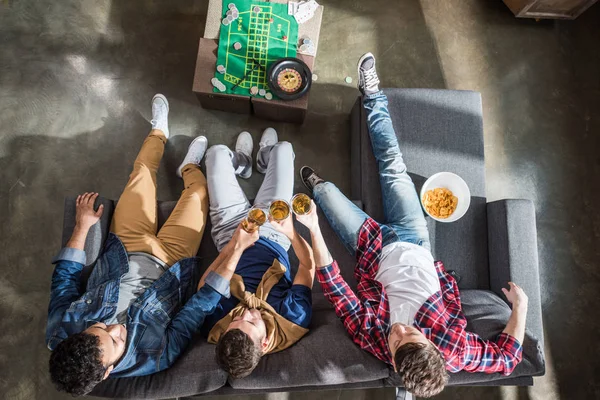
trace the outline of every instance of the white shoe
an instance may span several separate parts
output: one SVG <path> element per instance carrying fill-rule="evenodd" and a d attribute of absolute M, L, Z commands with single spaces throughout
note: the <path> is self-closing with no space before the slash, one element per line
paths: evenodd
<path fill-rule="evenodd" d="M 276 130 L 270 127 L 265 129 L 261 137 L 259 144 L 259 150 L 265 147 L 274 145 L 278 143 L 278 136 Z M 258 158 L 256 167 L 259 172 L 263 174 L 266 173 L 266 168 L 263 168 L 259 165 Z"/>
<path fill-rule="evenodd" d="M 200 163 L 206 152 L 208 145 L 208 139 L 204 136 L 199 136 L 193 140 L 190 145 L 187 153 L 183 161 L 178 168 L 176 172 L 179 177 L 182 178 L 182 171 L 185 166 L 189 164 L 194 164 L 200 166 Z"/>
<path fill-rule="evenodd" d="M 156 94 L 152 100 L 152 121 L 151 119 L 152 128 L 155 129 L 161 130 L 167 138 L 169 138 L 168 119 L 169 108 L 169 104 L 165 96 L 161 94 Z"/>
<path fill-rule="evenodd" d="M 375 58 L 372 53 L 368 52 L 359 59 L 357 67 L 359 79 L 358 84 L 358 89 L 365 95 L 373 94 L 379 91 L 379 87 L 378 86 L 380 82 L 376 72 L 375 63 Z"/>
<path fill-rule="evenodd" d="M 246 179 L 250 178 L 252 174 L 252 162 L 253 140 L 251 134 L 246 131 L 242 131 L 238 136 L 235 147 L 235 151 L 243 154 L 247 156 L 249 161 L 249 166 L 246 172 L 239 175 L 241 178 Z"/>

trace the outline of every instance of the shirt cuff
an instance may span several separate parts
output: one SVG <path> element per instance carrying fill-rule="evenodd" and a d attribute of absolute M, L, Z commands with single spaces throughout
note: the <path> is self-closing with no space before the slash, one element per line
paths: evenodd
<path fill-rule="evenodd" d="M 220 275 L 212 271 L 208 275 L 205 280 L 205 284 L 210 286 L 217 292 L 226 298 L 230 298 L 230 281 L 224 278 Z"/>
<path fill-rule="evenodd" d="M 70 261 L 75 262 L 81 264 L 85 266 L 86 262 L 86 254 L 84 250 L 74 248 L 64 247 L 53 259 L 51 264 L 55 264 L 61 261 Z"/>
<path fill-rule="evenodd" d="M 323 267 L 317 268 L 317 278 L 320 283 L 326 282 L 331 280 L 334 277 L 340 273 L 338 265 L 336 261 L 335 260 L 330 264 L 328 265 Z"/>
<path fill-rule="evenodd" d="M 510 353 L 514 355 L 514 356 L 517 361 L 517 363 L 521 361 L 522 357 L 522 345 L 517 339 L 510 335 L 506 333 L 502 333 L 498 336 L 497 343 L 501 348 Z"/>

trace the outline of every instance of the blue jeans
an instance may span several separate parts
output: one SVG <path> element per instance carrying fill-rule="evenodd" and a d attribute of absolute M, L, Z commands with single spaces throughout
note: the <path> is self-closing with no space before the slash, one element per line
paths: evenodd
<path fill-rule="evenodd" d="M 368 128 L 375 158 L 378 164 L 385 220 L 381 225 L 383 242 L 383 246 L 400 241 L 419 245 L 431 250 L 429 233 L 416 189 L 406 169 L 389 113 L 387 97 L 381 91 L 364 97 L 363 104 L 366 111 Z M 314 200 L 323 211 L 330 224 L 350 253 L 354 255 L 356 251 L 359 230 L 364 222 L 369 216 L 343 195 L 335 185 L 329 182 L 325 182 L 316 186 L 313 191 Z"/>

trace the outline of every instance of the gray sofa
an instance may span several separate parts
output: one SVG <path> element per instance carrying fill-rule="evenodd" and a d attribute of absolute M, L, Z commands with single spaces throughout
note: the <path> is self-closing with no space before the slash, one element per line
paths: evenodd
<path fill-rule="evenodd" d="M 447 269 L 456 271 L 462 278 L 459 284 L 463 307 L 469 321 L 469 328 L 486 338 L 493 338 L 502 330 L 511 312 L 499 290 L 509 279 L 519 283 L 529 295 L 529 309 L 523 361 L 510 376 L 460 373 L 451 375 L 450 385 L 532 385 L 532 376 L 544 375 L 543 336 L 538 274 L 535 215 L 532 203 L 525 200 L 505 200 L 487 203 L 485 197 L 481 99 L 478 93 L 457 91 L 388 89 L 390 109 L 408 167 L 419 189 L 426 177 L 443 170 L 457 173 L 466 180 L 473 195 L 469 212 L 460 221 L 450 224 L 442 224 L 429 221 L 434 257 L 445 262 Z M 181 398 L 204 394 L 233 394 L 299 390 L 401 386 L 400 378 L 386 365 L 353 344 L 331 307 L 325 300 L 318 282 L 313 289 L 314 310 L 310 333 L 293 347 L 283 352 L 264 357 L 253 374 L 243 379 L 232 379 L 219 369 L 214 359 L 214 347 L 198 336 L 171 369 L 150 376 L 107 380 L 95 388 L 91 395 L 115 398 Z M 353 175 L 352 197 L 375 219 L 381 219 L 381 198 L 376 165 L 372 155 L 362 107 L 358 100 L 351 114 L 352 161 Z M 106 207 L 100 223 L 94 226 L 86 241 L 87 261 L 86 273 L 89 273 L 107 235 L 114 206 L 113 200 L 99 199 Z M 322 224 L 326 239 L 348 282 L 354 287 L 353 271 L 354 263 L 322 216 Z M 198 256 L 202 258 L 202 269 L 206 268 L 217 254 L 207 228 Z M 74 225 L 74 199 L 68 198 L 65 203 L 63 245 L 68 240 Z M 159 226 L 165 221 L 176 202 L 158 202 Z"/>

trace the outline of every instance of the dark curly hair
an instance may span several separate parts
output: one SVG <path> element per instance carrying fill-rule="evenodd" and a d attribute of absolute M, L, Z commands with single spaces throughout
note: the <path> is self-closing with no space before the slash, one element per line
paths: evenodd
<path fill-rule="evenodd" d="M 262 356 L 262 352 L 258 345 L 243 331 L 239 329 L 232 329 L 221 336 L 218 342 L 215 350 L 216 354 L 216 360 L 220 367 L 224 369 L 230 376 L 236 379 L 242 378 L 248 376 L 255 368 L 258 364 Z"/>
<path fill-rule="evenodd" d="M 102 381 L 107 368 L 102 364 L 102 351 L 100 347 L 100 341 L 98 337 L 94 335 L 82 332 L 71 336 L 61 342 L 51 354 L 49 362 L 49 368 L 51 379 L 59 391 L 64 391 L 76 396 L 88 394 L 96 385 Z"/>
<path fill-rule="evenodd" d="M 403 345 L 397 349 L 394 355 L 394 359 L 397 371 L 403 381 L 405 389 L 419 397 L 431 397 L 441 392 L 448 381 L 448 375 L 446 371 L 444 359 L 438 349 L 432 344 L 417 343 L 411 342 Z"/>

